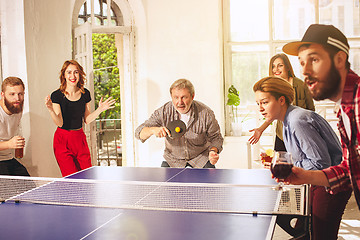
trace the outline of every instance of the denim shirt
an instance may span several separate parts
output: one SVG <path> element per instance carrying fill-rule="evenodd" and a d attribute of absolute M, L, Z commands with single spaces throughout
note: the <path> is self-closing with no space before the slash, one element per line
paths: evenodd
<path fill-rule="evenodd" d="M 286 149 L 291 153 L 294 161 L 294 165 L 309 170 L 319 170 L 339 164 L 342 160 L 342 153 L 340 141 L 335 133 L 327 121 L 317 113 L 296 106 L 290 105 L 287 110 L 284 120 L 283 136 Z"/>

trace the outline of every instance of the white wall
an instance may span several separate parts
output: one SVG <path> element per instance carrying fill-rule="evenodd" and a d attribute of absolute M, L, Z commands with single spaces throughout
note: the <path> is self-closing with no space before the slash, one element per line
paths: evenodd
<path fill-rule="evenodd" d="M 26 0 L 24 3 L 25 9 L 24 13 L 25 17 L 26 48 L 27 56 L 28 77 L 30 84 L 29 89 L 30 97 L 29 101 L 30 105 L 31 131 L 31 149 L 30 156 L 34 165 L 29 169 L 33 175 L 48 176 L 60 176 L 60 172 L 55 159 L 52 148 L 52 141 L 54 132 L 56 128 L 44 104 L 44 98 L 53 91 L 58 88 L 60 84 L 59 77 L 60 70 L 64 61 L 71 58 L 71 16 L 69 0 L 56 1 L 40 0 Z"/>
<path fill-rule="evenodd" d="M 24 0 L 25 12 L 24 10 L 25 19 L 26 47 L 29 85 L 30 102 L 31 134 L 31 156 L 34 166 L 30 170 L 34 175 L 47 176 L 61 176 L 52 149 L 52 141 L 56 126 L 52 121 L 44 103 L 45 96 L 49 94 L 60 86 L 59 73 L 64 61 L 71 58 L 71 16 L 70 7 L 65 7 L 70 5 L 70 0 L 55 1 L 41 0 Z"/>
<path fill-rule="evenodd" d="M 133 119 L 136 126 L 146 120 L 155 109 L 170 100 L 169 89 L 172 82 L 179 78 L 187 78 L 192 81 L 195 87 L 195 99 L 203 102 L 213 109 L 224 134 L 224 114 L 222 56 L 221 0 L 165 0 L 144 0 L 140 1 L 130 0 L 128 3 L 133 13 L 136 44 L 135 59 L 134 106 Z M 2 39 L 3 49 L 3 74 L 17 74 L 28 82 L 27 90 L 29 110 L 23 119 L 28 119 L 28 132 L 24 163 L 33 176 L 60 176 L 60 172 L 53 154 L 52 145 L 53 134 L 56 128 L 49 115 L 44 105 L 44 98 L 59 86 L 58 75 L 63 62 L 71 57 L 71 17 L 75 0 L 17 0 L 11 1 L 1 0 L 1 33 L 7 40 Z M 157 139 L 153 137 L 143 144 L 136 140 L 136 157 L 134 161 L 136 166 L 160 166 L 164 145 L 163 139 Z M 231 159 L 232 155 L 242 150 L 230 140 L 226 140 L 220 167 L 247 167 L 243 163 L 239 163 L 237 159 Z M 22 12 L 24 16 L 22 21 Z"/>
<path fill-rule="evenodd" d="M 19 76 L 25 82 L 26 92 L 24 115 L 22 120 L 23 130 L 26 140 L 25 154 L 22 162 L 27 168 L 31 175 L 36 176 L 60 176 L 60 172 L 57 166 L 52 149 L 52 138 L 55 130 L 55 126 L 52 122 L 44 104 L 44 99 L 47 94 L 59 87 L 58 73 L 64 60 L 71 58 L 71 39 L 70 8 L 64 8 L 64 6 L 69 5 L 69 1 L 65 0 L 59 1 L 52 0 L 51 4 L 46 0 L 19 0 L 9 1 L 1 0 L 1 22 L 2 62 L 3 78 L 12 75 Z"/>
<path fill-rule="evenodd" d="M 22 133 L 26 140 L 25 153 L 29 151 L 30 140 L 30 129 L 29 96 L 29 82 L 27 76 L 27 68 L 25 42 L 24 20 L 23 11 L 24 13 L 24 8 L 22 0 L 6 1 L 0 1 L 0 12 L 1 34 L 1 51 L 2 73 L 2 80 L 10 76 L 15 76 L 20 78 L 23 80 L 25 87 L 25 91 L 24 108 L 22 122 Z M 31 157 L 30 159 L 27 154 L 22 161 L 23 165 L 29 166 L 33 165 Z"/>
<path fill-rule="evenodd" d="M 24 11 L 23 0 L 19 0 L 7 1 L 0 1 L 1 40 L 2 61 L 3 79 L 9 76 L 17 76 L 23 79 L 24 83 L 27 81 L 26 76 L 26 62 L 25 43 L 24 18 L 23 13 Z"/>

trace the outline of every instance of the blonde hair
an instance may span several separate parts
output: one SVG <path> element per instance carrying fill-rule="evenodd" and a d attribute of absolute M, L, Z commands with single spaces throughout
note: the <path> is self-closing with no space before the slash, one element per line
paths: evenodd
<path fill-rule="evenodd" d="M 186 79 L 179 79 L 177 80 L 171 85 L 170 89 L 170 93 L 171 95 L 172 91 L 174 88 L 183 89 L 185 88 L 189 90 L 189 94 L 190 92 L 191 96 L 194 96 L 195 91 L 194 88 L 193 84 L 190 81 Z"/>
<path fill-rule="evenodd" d="M 267 92 L 269 93 L 277 99 L 278 99 L 282 96 L 286 97 L 285 98 L 286 103 L 289 105 L 294 101 L 295 93 L 294 89 L 293 88 L 290 83 L 289 83 L 285 80 L 281 78 L 273 76 L 269 76 L 271 77 L 267 77 L 263 78 L 254 84 L 253 89 L 254 92 L 259 91 L 263 92 Z"/>

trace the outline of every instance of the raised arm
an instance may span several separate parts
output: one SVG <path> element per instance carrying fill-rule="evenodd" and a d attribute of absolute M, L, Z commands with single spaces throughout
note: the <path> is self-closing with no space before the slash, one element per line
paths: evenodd
<path fill-rule="evenodd" d="M 62 127 L 63 125 L 63 120 L 61 112 L 61 108 L 59 104 L 55 103 L 52 102 L 50 97 L 48 94 L 45 99 L 45 104 L 50 114 L 53 121 L 58 127 Z"/>
<path fill-rule="evenodd" d="M 141 131 L 139 136 L 142 141 L 144 141 L 146 140 L 153 135 L 154 135 L 161 138 L 162 137 L 171 136 L 170 131 L 165 127 L 144 127 Z"/>
<path fill-rule="evenodd" d="M 256 144 L 259 140 L 263 132 L 272 122 L 266 122 L 266 121 L 258 128 L 254 128 L 256 129 L 249 130 L 249 132 L 254 132 L 252 136 L 250 137 L 248 141 L 251 143 L 249 144 Z"/>
<path fill-rule="evenodd" d="M 103 96 L 100 100 L 99 105 L 97 109 L 91 113 L 90 108 L 90 102 L 86 103 L 84 119 L 85 123 L 88 124 L 95 120 L 102 112 L 115 107 L 114 105 L 116 101 L 116 100 L 111 97 L 110 97 L 104 101 L 103 100 Z"/>
<path fill-rule="evenodd" d="M 171 136 L 171 135 L 170 131 L 166 128 L 166 124 L 164 120 L 166 118 L 165 115 L 169 113 L 164 109 L 167 108 L 167 104 L 166 104 L 160 108 L 155 110 L 153 114 L 143 123 L 136 128 L 135 133 L 135 137 L 141 141 L 142 142 L 144 142 L 153 135 L 157 137 L 162 137 Z"/>

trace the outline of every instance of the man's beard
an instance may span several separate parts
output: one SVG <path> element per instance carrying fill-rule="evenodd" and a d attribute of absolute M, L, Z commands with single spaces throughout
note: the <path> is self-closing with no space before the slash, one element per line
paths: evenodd
<path fill-rule="evenodd" d="M 22 112 L 23 108 L 23 101 L 21 101 L 19 105 L 15 105 L 6 99 L 6 97 L 4 97 L 4 103 L 6 107 L 12 114 L 16 114 Z"/>
<path fill-rule="evenodd" d="M 314 100 L 318 101 L 326 99 L 329 99 L 337 95 L 340 90 L 341 78 L 341 77 L 338 71 L 335 67 L 334 65 L 334 61 L 332 59 L 332 65 L 325 80 L 319 81 L 318 79 L 314 79 L 310 76 L 308 76 L 308 79 L 304 81 L 310 81 L 325 82 L 326 84 L 319 89 L 313 89 L 315 90 L 319 90 L 315 92 L 310 91 Z"/>

